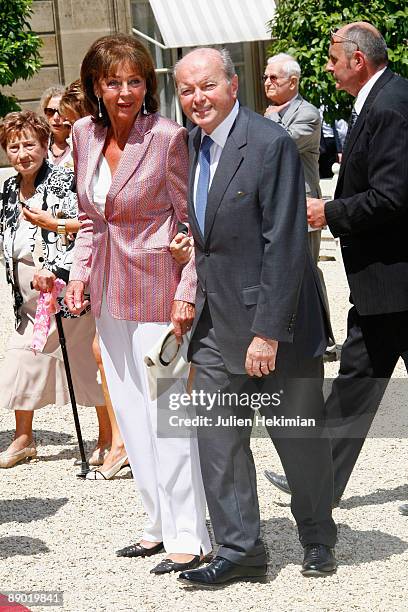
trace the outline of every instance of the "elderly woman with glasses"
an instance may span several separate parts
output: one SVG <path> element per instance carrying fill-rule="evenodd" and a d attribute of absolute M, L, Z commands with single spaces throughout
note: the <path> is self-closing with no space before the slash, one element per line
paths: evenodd
<path fill-rule="evenodd" d="M 35 354 L 31 349 L 38 296 L 38 291 L 48 292 L 52 290 L 56 277 L 68 281 L 74 243 L 67 235 L 77 232 L 79 225 L 77 217 L 77 200 L 73 187 L 74 179 L 72 171 L 51 165 L 46 159 L 49 136 L 49 127 L 45 120 L 31 111 L 9 113 L 0 123 L 0 143 L 17 174 L 5 181 L 0 197 L 0 251 L 4 256 L 7 278 L 12 290 L 16 320 L 16 329 L 9 340 L 0 375 L 0 410 L 15 410 L 16 428 L 14 439 L 6 450 L 0 453 L 0 468 L 9 468 L 26 459 L 35 457 L 37 453 L 32 429 L 33 411 L 50 404 L 63 405 L 70 403 L 69 394 L 54 317 L 52 317 L 48 338 L 42 352 Z M 92 357 L 92 343 L 95 332 L 95 324 L 90 312 L 82 312 L 80 317 L 73 318 L 65 307 L 62 311 L 63 322 L 77 402 L 86 406 L 103 406 L 104 400 L 101 386 L 97 380 L 97 366 Z"/>
<path fill-rule="evenodd" d="M 144 356 L 159 341 L 171 319 L 179 339 L 193 321 L 196 280 L 193 260 L 183 268 L 172 259 L 169 244 L 177 229 L 177 223 L 187 221 L 187 191 L 188 155 L 185 129 L 158 114 L 157 83 L 152 59 L 146 48 L 133 36 L 115 35 L 101 38 L 92 45 L 81 65 L 81 79 L 90 116 L 76 122 L 73 128 L 73 137 L 81 226 L 78 237 L 66 300 L 71 312 L 76 313 L 84 307 L 84 288 L 89 287 L 93 311 L 96 317 L 104 366 L 110 394 L 134 476 L 147 516 L 147 521 L 141 540 L 117 552 L 118 556 L 135 557 L 151 556 L 165 549 L 167 557 L 150 571 L 159 574 L 196 567 L 211 549 L 205 522 L 205 503 L 196 438 L 170 436 L 159 428 L 160 417 L 169 420 L 169 406 L 164 397 L 151 400 Z"/>
<path fill-rule="evenodd" d="M 40 101 L 40 107 L 48 122 L 50 129 L 50 135 L 47 158 L 52 164 L 73 169 L 72 144 L 70 140 L 71 125 L 67 118 L 61 114 L 59 104 L 65 91 L 64 87 L 60 85 L 56 85 L 45 90 Z"/>

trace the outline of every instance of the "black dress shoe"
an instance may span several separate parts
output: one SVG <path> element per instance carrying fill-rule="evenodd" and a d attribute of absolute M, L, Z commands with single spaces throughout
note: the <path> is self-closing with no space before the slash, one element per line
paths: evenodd
<path fill-rule="evenodd" d="M 265 469 L 264 473 L 267 479 L 276 487 L 281 491 L 290 495 L 291 495 L 291 490 L 288 483 L 286 476 L 280 475 L 272 471 L 266 470 Z M 340 504 L 340 498 L 333 500 L 332 508 L 337 508 Z"/>
<path fill-rule="evenodd" d="M 174 561 L 170 559 L 163 559 L 160 563 L 150 570 L 150 573 L 158 575 L 173 572 L 181 572 L 185 570 L 194 569 L 200 566 L 200 556 L 196 554 L 191 561 L 183 563 L 179 563 Z"/>
<path fill-rule="evenodd" d="M 219 586 L 229 582 L 237 580 L 246 581 L 265 581 L 267 570 L 267 565 L 255 566 L 246 566 L 236 564 L 224 558 L 216 556 L 210 564 L 202 568 L 182 572 L 178 578 L 179 581 L 190 586 L 205 587 Z"/>
<path fill-rule="evenodd" d="M 145 547 L 139 543 L 128 546 L 116 551 L 116 556 L 123 557 L 148 557 L 156 554 L 164 550 L 162 541 L 156 545 L 150 548 Z"/>
<path fill-rule="evenodd" d="M 407 515 L 408 517 L 408 504 L 404 504 L 400 506 L 399 507 L 399 512 L 403 515 Z"/>
<path fill-rule="evenodd" d="M 265 469 L 264 473 L 267 479 L 276 487 L 281 491 L 290 495 L 291 495 L 291 492 L 286 476 L 280 475 L 272 471 L 266 470 Z"/>
<path fill-rule="evenodd" d="M 334 573 L 337 568 L 337 564 L 333 549 L 328 546 L 321 544 L 309 544 L 304 547 L 304 558 L 301 573 L 305 576 L 317 577 L 322 576 L 326 576 Z"/>

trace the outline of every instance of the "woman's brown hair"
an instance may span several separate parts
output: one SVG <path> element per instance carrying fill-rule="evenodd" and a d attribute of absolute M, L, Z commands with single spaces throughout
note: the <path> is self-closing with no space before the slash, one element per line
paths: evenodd
<path fill-rule="evenodd" d="M 76 117 L 78 119 L 87 115 L 88 113 L 85 107 L 85 95 L 83 91 L 80 79 L 77 80 L 68 85 L 63 94 L 59 104 L 60 111 L 63 116 L 65 116 L 67 110 L 72 112 Z"/>
<path fill-rule="evenodd" d="M 43 117 L 32 111 L 26 110 L 27 111 L 13 112 L 6 115 L 2 121 L 0 121 L 0 144 L 3 149 L 6 150 L 9 139 L 14 135 L 18 135 L 25 131 L 25 130 L 33 132 L 43 146 L 47 146 L 50 132 L 49 126 L 47 122 Z"/>
<path fill-rule="evenodd" d="M 110 126 L 110 120 L 101 98 L 100 103 L 102 117 L 99 117 L 98 99 L 94 92 L 94 85 L 99 79 L 108 77 L 117 66 L 124 63 L 134 66 L 137 71 L 146 81 L 145 110 L 149 113 L 157 112 L 159 106 L 157 94 L 157 81 L 152 58 L 150 53 L 146 47 L 134 37 L 123 34 L 115 34 L 100 38 L 94 42 L 86 54 L 81 66 L 81 82 L 85 97 L 85 106 L 95 122 Z"/>

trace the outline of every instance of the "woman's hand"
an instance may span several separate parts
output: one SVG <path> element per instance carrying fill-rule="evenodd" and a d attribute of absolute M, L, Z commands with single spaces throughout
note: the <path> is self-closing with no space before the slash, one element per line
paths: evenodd
<path fill-rule="evenodd" d="M 183 233 L 178 233 L 173 239 L 170 245 L 170 251 L 172 256 L 178 264 L 182 265 L 188 263 L 192 257 L 194 246 L 194 241 L 192 237 L 187 236 Z"/>
<path fill-rule="evenodd" d="M 84 282 L 77 280 L 73 280 L 68 283 L 64 300 L 69 310 L 72 314 L 79 315 L 89 303 L 89 301 L 84 299 Z"/>
<path fill-rule="evenodd" d="M 55 232 L 57 231 L 58 220 L 54 217 L 48 212 L 41 209 L 36 208 L 32 207 L 28 208 L 23 206 L 23 216 L 26 220 L 35 225 L 47 230 Z"/>
<path fill-rule="evenodd" d="M 52 291 L 56 277 L 54 273 L 49 270 L 44 268 L 35 272 L 31 285 L 33 289 L 44 292 L 44 293 Z"/>
<path fill-rule="evenodd" d="M 195 311 L 195 306 L 191 303 L 178 300 L 174 300 L 171 312 L 171 321 L 174 327 L 174 334 L 179 344 L 181 343 L 182 337 L 191 327 L 194 319 Z"/>

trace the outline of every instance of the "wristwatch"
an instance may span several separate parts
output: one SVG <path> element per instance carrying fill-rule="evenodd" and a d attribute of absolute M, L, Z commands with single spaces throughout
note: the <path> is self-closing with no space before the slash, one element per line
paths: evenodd
<path fill-rule="evenodd" d="M 66 219 L 64 218 L 58 218 L 57 225 L 57 233 L 60 237 L 62 246 L 66 246 L 67 242 L 66 233 Z"/>

